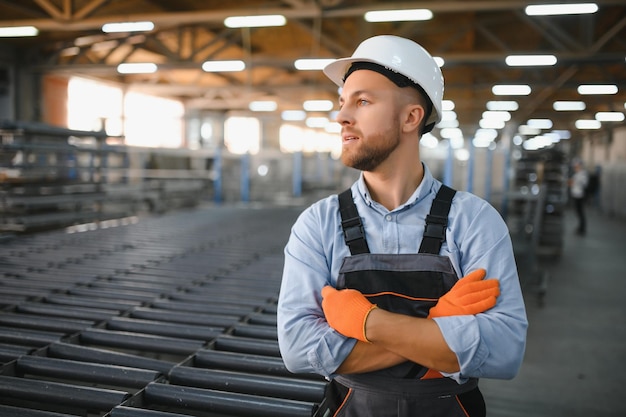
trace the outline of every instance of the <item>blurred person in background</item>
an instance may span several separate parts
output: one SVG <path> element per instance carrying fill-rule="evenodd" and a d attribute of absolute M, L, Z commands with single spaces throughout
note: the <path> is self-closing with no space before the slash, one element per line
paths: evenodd
<path fill-rule="evenodd" d="M 577 159 L 573 163 L 573 174 L 570 178 L 569 182 L 570 190 L 570 194 L 574 203 L 575 208 L 578 221 L 576 232 L 576 234 L 583 236 L 586 234 L 586 226 L 585 203 L 587 187 L 589 183 L 589 176 L 581 160 Z"/>

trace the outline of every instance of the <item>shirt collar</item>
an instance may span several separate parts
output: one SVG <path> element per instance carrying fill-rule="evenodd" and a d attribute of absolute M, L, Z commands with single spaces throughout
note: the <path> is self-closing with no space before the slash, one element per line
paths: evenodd
<path fill-rule="evenodd" d="M 434 184 L 434 179 L 428 167 L 424 164 L 422 164 L 424 169 L 424 176 L 420 184 L 405 203 L 393 211 L 398 211 L 413 206 L 429 194 L 433 188 Z M 364 179 L 363 173 L 362 171 L 356 184 L 356 189 L 363 200 L 370 207 L 379 205 L 376 201 L 372 200 L 368 189 Z"/>

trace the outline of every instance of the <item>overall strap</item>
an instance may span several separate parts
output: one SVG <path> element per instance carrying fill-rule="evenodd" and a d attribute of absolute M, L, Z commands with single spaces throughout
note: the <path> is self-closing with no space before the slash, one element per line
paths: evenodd
<path fill-rule="evenodd" d="M 352 255 L 367 253 L 369 253 L 369 249 L 365 237 L 363 225 L 356 206 L 354 203 L 350 188 L 339 194 L 339 205 L 342 222 L 342 227 L 345 241 L 349 248 Z"/>
<path fill-rule="evenodd" d="M 433 201 L 429 215 L 427 215 L 423 239 L 420 246 L 419 253 L 439 254 L 442 245 L 445 240 L 445 236 L 449 213 L 453 198 L 457 191 L 445 185 L 442 185 Z"/>

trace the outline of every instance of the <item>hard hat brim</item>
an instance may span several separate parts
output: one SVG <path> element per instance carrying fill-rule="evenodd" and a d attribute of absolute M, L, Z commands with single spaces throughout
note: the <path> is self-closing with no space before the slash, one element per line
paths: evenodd
<path fill-rule="evenodd" d="M 349 57 L 338 59 L 332 62 L 325 67 L 323 69 L 324 74 L 332 81 L 338 86 L 341 87 L 344 85 L 344 78 L 346 73 L 350 67 L 351 64 L 355 62 L 369 62 L 374 63 L 380 65 L 384 67 L 384 64 L 376 60 L 364 58 L 356 58 Z"/>

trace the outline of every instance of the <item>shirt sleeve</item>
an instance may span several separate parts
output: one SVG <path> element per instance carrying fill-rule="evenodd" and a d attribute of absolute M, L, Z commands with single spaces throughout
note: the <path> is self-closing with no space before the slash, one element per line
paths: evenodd
<path fill-rule="evenodd" d="M 505 379 L 512 379 L 518 372 L 524 356 L 528 323 L 513 250 L 508 228 L 500 215 L 495 209 L 485 202 L 471 220 L 465 222 L 468 227 L 459 227 L 461 235 L 452 233 L 451 257 L 458 259 L 458 267 L 462 276 L 478 268 L 485 268 L 488 278 L 499 279 L 500 293 L 495 307 L 483 313 L 473 316 L 456 316 L 435 318 L 449 347 L 456 353 L 460 367 L 460 372 L 445 375 L 462 382 L 471 377 L 478 378 L 483 377 Z"/>
<path fill-rule="evenodd" d="M 356 340 L 345 337 L 334 330 L 327 324 L 321 306 L 321 288 L 332 283 L 329 262 L 322 242 L 332 241 L 324 236 L 332 232 L 323 227 L 319 217 L 320 204 L 311 207 L 303 212 L 294 225 L 284 251 L 285 259 L 277 312 L 278 341 L 281 355 L 288 370 L 295 373 L 316 373 L 330 378 L 354 347 Z"/>

